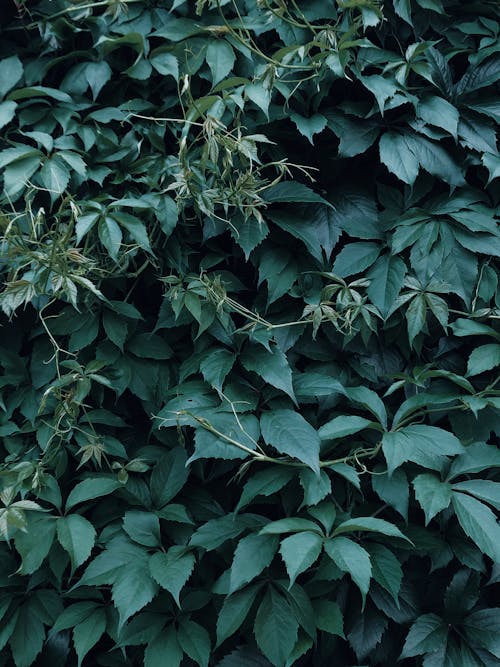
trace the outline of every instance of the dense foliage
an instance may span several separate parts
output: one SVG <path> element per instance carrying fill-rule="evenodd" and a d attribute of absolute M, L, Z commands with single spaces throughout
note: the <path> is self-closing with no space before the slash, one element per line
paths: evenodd
<path fill-rule="evenodd" d="M 495 512 L 500 508 L 499 441 L 500 300 L 498 286 L 500 167 L 496 130 L 500 115 L 500 10 L 497 0 L 110 0 L 2 0 L 0 56 L 1 273 L 0 422 L 2 461 L 0 472 L 0 666 L 79 665 L 173 667 L 354 666 L 495 667 L 500 662 L 500 530 Z"/>

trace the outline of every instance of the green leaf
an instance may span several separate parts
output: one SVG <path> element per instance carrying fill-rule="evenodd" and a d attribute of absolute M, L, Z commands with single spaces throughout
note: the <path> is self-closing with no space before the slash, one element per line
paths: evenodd
<path fill-rule="evenodd" d="M 368 295 L 370 299 L 384 317 L 388 316 L 399 293 L 403 285 L 404 278 L 406 273 L 406 265 L 400 257 L 392 256 L 387 254 L 380 257 L 369 271 L 366 276 L 371 282 L 367 290 Z"/>
<path fill-rule="evenodd" d="M 260 587 L 257 585 L 249 586 L 225 598 L 217 619 L 217 645 L 221 644 L 238 630 L 247 616 L 255 600 Z"/>
<path fill-rule="evenodd" d="M 291 112 L 290 117 L 301 134 L 306 137 L 311 144 L 313 144 L 313 137 L 314 135 L 322 132 L 325 128 L 327 124 L 327 119 L 322 115 L 317 113 L 309 117 L 302 116 L 295 112 Z"/>
<path fill-rule="evenodd" d="M 252 500 L 260 495 L 265 496 L 269 496 L 281 490 L 295 475 L 292 470 L 283 467 L 276 469 L 273 465 L 271 468 L 256 473 L 246 482 L 236 509 L 237 512 L 243 507 L 251 502 Z"/>
<path fill-rule="evenodd" d="M 94 102 L 96 100 L 100 92 L 104 86 L 112 77 L 112 71 L 109 65 L 106 61 L 102 60 L 101 61 L 88 63 L 85 67 L 85 77 L 91 89 Z"/>
<path fill-rule="evenodd" d="M 77 514 L 71 514 L 57 519 L 57 536 L 60 544 L 66 550 L 70 557 L 73 571 L 88 559 L 95 543 L 96 533 L 94 526 L 85 518 Z"/>
<path fill-rule="evenodd" d="M 343 192 L 341 197 L 335 201 L 336 216 L 339 224 L 343 230 L 353 238 L 368 239 L 381 239 L 383 235 L 377 207 L 373 198 L 369 197 L 364 193 L 355 191 L 356 192 Z"/>
<path fill-rule="evenodd" d="M 3 98 L 22 78 L 24 70 L 22 62 L 17 55 L 15 55 L 10 57 L 2 59 L 0 62 L 0 98 Z"/>
<path fill-rule="evenodd" d="M 47 159 L 44 163 L 39 173 L 40 179 L 43 187 L 47 189 L 52 196 L 57 196 L 63 193 L 68 185 L 70 176 L 70 171 L 61 159 L 56 154 L 55 156 Z"/>
<path fill-rule="evenodd" d="M 230 571 L 230 577 L 229 588 L 231 594 L 253 580 L 271 563 L 278 548 L 278 538 L 273 535 L 268 535 L 250 534 L 239 541 L 235 551 L 233 560 Z"/>
<path fill-rule="evenodd" d="M 343 627 L 343 617 L 340 608 L 336 602 L 324 599 L 318 599 L 312 601 L 315 614 L 315 620 L 317 628 L 325 632 L 345 638 Z"/>
<path fill-rule="evenodd" d="M 498 659 L 500 659 L 500 624 L 499 620 L 500 608 L 494 608 L 481 609 L 474 612 L 466 617 L 463 622 L 463 627 L 467 638 L 472 646 L 480 646 L 484 648 L 494 655 Z"/>
<path fill-rule="evenodd" d="M 412 482 L 415 490 L 415 496 L 423 510 L 426 518 L 426 525 L 440 512 L 448 507 L 451 501 L 451 485 L 446 482 L 441 482 L 435 475 L 424 473 L 416 477 Z"/>
<path fill-rule="evenodd" d="M 405 314 L 405 317 L 407 321 L 408 331 L 408 338 L 410 346 L 412 346 L 415 338 L 422 330 L 426 324 L 427 306 L 426 296 L 423 294 L 418 294 L 412 298 Z"/>
<path fill-rule="evenodd" d="M 80 667 L 84 658 L 90 650 L 99 640 L 105 631 L 107 622 L 105 610 L 98 608 L 84 620 L 76 625 L 73 629 L 73 641 L 78 659 L 78 667 Z"/>
<path fill-rule="evenodd" d="M 148 568 L 147 553 L 143 552 L 140 557 L 134 562 L 127 563 L 127 566 L 119 570 L 112 587 L 112 596 L 113 602 L 119 613 L 119 621 L 118 628 L 121 629 L 126 621 L 134 614 L 141 609 L 153 599 L 158 591 L 158 586 L 151 576 Z"/>
<path fill-rule="evenodd" d="M 349 415 L 341 415 L 329 421 L 320 428 L 318 432 L 321 439 L 324 440 L 342 438 L 356 433 L 368 427 L 372 422 L 369 420 L 361 417 Z"/>
<path fill-rule="evenodd" d="M 476 347 L 469 356 L 467 367 L 467 376 L 473 376 L 495 368 L 500 365 L 500 344 L 493 343 Z"/>
<path fill-rule="evenodd" d="M 431 613 L 420 616 L 412 625 L 406 638 L 400 658 L 407 658 L 438 650 L 446 644 L 448 633 L 448 627 L 440 617 Z"/>
<path fill-rule="evenodd" d="M 200 365 L 200 370 L 203 376 L 204 380 L 214 387 L 219 391 L 222 391 L 222 387 L 225 379 L 232 368 L 236 359 L 235 354 L 225 349 L 217 348 L 205 353 Z"/>
<path fill-rule="evenodd" d="M 306 530 L 311 530 L 319 533 L 321 532 L 317 524 L 307 519 L 296 517 L 291 517 L 274 521 L 268 523 L 261 529 L 260 534 L 279 534 L 287 532 L 298 532 Z"/>
<path fill-rule="evenodd" d="M 416 135 L 408 135 L 406 139 L 409 148 L 415 156 L 422 168 L 432 175 L 442 179 L 450 185 L 457 187 L 465 184 L 461 167 L 454 162 L 447 152 L 439 145 L 421 137 Z"/>
<path fill-rule="evenodd" d="M 172 76 L 177 82 L 179 78 L 179 63 L 176 57 L 172 53 L 155 50 L 155 52 L 151 54 L 149 60 L 154 69 L 164 76 Z"/>
<path fill-rule="evenodd" d="M 146 648 L 144 656 L 144 667 L 163 667 L 167 664 L 173 667 L 180 667 L 183 655 L 183 651 L 180 646 L 175 630 L 171 625 L 163 630 L 159 635 L 149 642 Z"/>
<path fill-rule="evenodd" d="M 455 107 L 441 97 L 433 95 L 429 95 L 420 100 L 416 108 L 417 116 L 427 123 L 444 129 L 456 139 L 458 131 L 459 113 Z"/>
<path fill-rule="evenodd" d="M 212 86 L 214 86 L 225 78 L 231 71 L 235 62 L 235 54 L 230 44 L 226 41 L 222 39 L 216 39 L 209 42 L 206 53 L 206 60 L 212 74 Z"/>
<path fill-rule="evenodd" d="M 255 638 L 259 647 L 265 656 L 277 667 L 284 667 L 286 662 L 296 643 L 298 630 L 298 622 L 287 600 L 271 586 L 269 586 L 256 614 L 254 628 Z"/>
<path fill-rule="evenodd" d="M 387 462 L 389 475 L 404 462 L 410 461 L 433 470 L 440 470 L 447 456 L 461 454 L 464 450 L 458 439 L 450 433 L 442 429 L 436 427 L 417 424 L 405 427 L 393 432 L 384 433 L 382 440 L 382 448 Z"/>
<path fill-rule="evenodd" d="M 399 600 L 398 598 L 403 580 L 403 571 L 400 562 L 394 553 L 381 544 L 373 543 L 367 547 L 370 556 L 372 567 L 372 576 L 376 582 L 391 594 L 396 604 L 399 605 Z"/>
<path fill-rule="evenodd" d="M 228 514 L 208 521 L 199 527 L 192 536 L 190 541 L 190 545 L 200 547 L 208 551 L 214 550 L 228 540 L 238 537 L 245 529 L 250 528 L 254 529 L 261 526 L 263 522 L 263 518 L 250 514 L 240 514 L 228 513 Z"/>
<path fill-rule="evenodd" d="M 311 203 L 319 203 L 332 207 L 332 204 L 316 193 L 309 187 L 299 182 L 293 181 L 283 181 L 266 189 L 262 195 L 266 202 L 271 203 L 288 203 L 292 202 Z"/>
<path fill-rule="evenodd" d="M 369 588 L 372 571 L 369 554 L 365 549 L 355 542 L 348 538 L 342 537 L 335 537 L 326 541 L 324 546 L 325 551 L 335 564 L 344 572 L 349 573 L 352 579 L 359 589 L 363 599 L 363 606 Z"/>
<path fill-rule="evenodd" d="M 343 393 L 352 401 L 360 404 L 364 407 L 377 418 L 381 425 L 385 428 L 387 427 L 387 414 L 385 406 L 383 402 L 375 391 L 363 386 L 356 387 L 351 387 L 344 390 Z"/>
<path fill-rule="evenodd" d="M 386 166 L 390 172 L 394 173 L 399 179 L 409 185 L 413 185 L 418 175 L 419 169 L 419 162 L 415 155 L 410 149 L 404 136 L 398 133 L 389 131 L 382 135 L 379 143 L 380 159 Z"/>
<path fill-rule="evenodd" d="M 210 417 L 210 425 L 220 433 L 244 446 L 247 450 L 243 450 L 202 426 L 196 429 L 195 436 L 195 450 L 193 454 L 188 460 L 188 465 L 198 458 L 216 458 L 230 460 L 248 457 L 247 449 L 251 451 L 256 448 L 256 443 L 260 435 L 260 427 L 257 418 L 252 414 L 241 414 L 237 419 L 233 413 L 217 413 Z"/>
<path fill-rule="evenodd" d="M 280 552 L 286 567 L 287 572 L 290 580 L 290 587 L 293 585 L 297 576 L 312 566 L 319 556 L 321 552 L 323 544 L 323 538 L 315 532 L 303 531 L 290 536 L 281 541 Z"/>
<path fill-rule="evenodd" d="M 118 253 L 122 242 L 122 233 L 120 227 L 114 219 L 110 217 L 106 217 L 101 219 L 98 226 L 98 234 L 101 242 L 109 253 L 110 257 L 116 261 L 118 257 Z"/>
<path fill-rule="evenodd" d="M 23 575 L 32 574 L 38 570 L 49 553 L 55 536 L 56 528 L 56 523 L 53 517 L 41 516 L 32 516 L 29 520 L 26 531 L 19 530 L 15 533 L 14 542 L 17 551 L 22 558 L 22 562 L 18 572 Z M 45 536 L 40 540 L 40 535 Z"/>
<path fill-rule="evenodd" d="M 255 372 L 268 383 L 286 393 L 295 401 L 292 383 L 292 373 L 286 356 L 278 347 L 274 347 L 271 352 L 260 346 L 254 345 L 247 347 L 239 359 L 246 370 Z"/>
<path fill-rule="evenodd" d="M 482 552 L 489 556 L 495 562 L 500 561 L 500 527 L 493 512 L 485 504 L 470 496 L 453 490 L 452 495 L 452 502 L 458 520 L 463 530 L 466 534 Z"/>
<path fill-rule="evenodd" d="M 381 251 L 380 245 L 372 242 L 358 242 L 345 245 L 335 259 L 333 266 L 333 272 L 340 277 L 344 277 L 363 272 L 375 262 Z"/>
<path fill-rule="evenodd" d="M 100 476 L 86 479 L 79 483 L 73 488 L 68 497 L 66 503 L 66 511 L 68 511 L 78 504 L 113 493 L 117 489 L 123 486 L 118 480 L 111 477 Z"/>
<path fill-rule="evenodd" d="M 145 546 L 152 547 L 160 546 L 161 542 L 159 520 L 157 515 L 152 513 L 138 510 L 130 510 L 125 513 L 123 521 L 123 529 L 133 541 Z"/>
<path fill-rule="evenodd" d="M 304 491 L 304 498 L 303 505 L 308 506 L 312 506 L 316 505 L 332 492 L 332 487 L 330 479 L 326 471 L 322 469 L 319 476 L 310 469 L 304 469 L 300 471 L 299 476 L 300 483 Z"/>
<path fill-rule="evenodd" d="M 195 558 L 193 554 L 187 553 L 185 547 L 179 546 L 173 546 L 168 549 L 167 553 L 160 552 L 154 553 L 149 562 L 150 571 L 156 582 L 171 593 L 180 608 L 180 602 L 179 598 L 180 592 L 189 578 L 195 565 Z"/>
<path fill-rule="evenodd" d="M 9 123 L 14 118 L 17 106 L 17 103 L 10 101 L 0 102 L 0 129 Z"/>
<path fill-rule="evenodd" d="M 357 518 L 344 521 L 337 527 L 333 533 L 333 536 L 348 532 L 366 531 L 379 533 L 393 537 L 398 537 L 405 540 L 410 541 L 396 526 L 387 521 L 372 517 L 357 517 Z"/>
<path fill-rule="evenodd" d="M 376 470 L 376 474 L 371 477 L 372 487 L 376 494 L 386 503 L 392 507 L 406 520 L 408 519 L 409 496 L 409 484 L 405 472 L 401 469 L 397 469 L 390 476 L 380 470 Z"/>
<path fill-rule="evenodd" d="M 211 646 L 210 645 L 210 638 L 208 632 L 196 622 L 183 618 L 179 624 L 178 633 L 177 637 L 180 645 L 186 654 L 201 667 L 208 667 Z"/>
<path fill-rule="evenodd" d="M 317 432 L 299 413 L 289 409 L 279 409 L 271 412 L 264 412 L 261 417 L 261 428 L 264 441 L 275 448 L 278 452 L 300 460 L 308 466 L 319 475 L 319 457 L 320 439 Z"/>
<path fill-rule="evenodd" d="M 42 649 L 45 638 L 45 631 L 44 626 L 37 614 L 36 607 L 29 602 L 25 602 L 20 608 L 15 625 L 14 630 L 9 640 L 9 642 L 16 667 L 31 667 L 31 666 Z"/>
<path fill-rule="evenodd" d="M 150 485 L 152 498 L 156 507 L 161 508 L 176 496 L 185 484 L 190 473 L 186 467 L 187 455 L 185 451 L 182 447 L 176 447 L 162 457 L 152 471 Z"/>
<path fill-rule="evenodd" d="M 452 489 L 455 491 L 461 491 L 472 495 L 486 502 L 494 507 L 498 510 L 500 510 L 500 483 L 488 480 L 474 479 L 453 484 Z"/>

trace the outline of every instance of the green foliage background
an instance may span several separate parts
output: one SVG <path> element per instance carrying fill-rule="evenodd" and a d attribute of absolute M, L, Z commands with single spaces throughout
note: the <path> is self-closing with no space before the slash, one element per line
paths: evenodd
<path fill-rule="evenodd" d="M 496 132 L 500 115 L 500 10 L 497 0 L 197 0 L 3 1 L 1 13 L 0 72 L 1 265 L 0 430 L 2 441 L 0 532 L 0 665 L 213 666 L 225 667 L 352 666 L 496 667 L 500 660 L 500 609 L 495 608 L 500 578 L 500 452 L 498 448 L 500 338 L 498 285 L 500 169 Z"/>

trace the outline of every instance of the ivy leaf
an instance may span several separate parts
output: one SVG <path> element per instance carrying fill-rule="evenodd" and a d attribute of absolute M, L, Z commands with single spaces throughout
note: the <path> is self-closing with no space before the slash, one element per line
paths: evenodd
<path fill-rule="evenodd" d="M 251 534 L 240 540 L 236 548 L 230 571 L 230 585 L 229 592 L 233 593 L 246 584 L 250 582 L 262 572 L 265 568 L 269 566 L 273 559 L 278 547 L 278 538 L 273 535 L 267 535 Z"/>
<path fill-rule="evenodd" d="M 71 514 L 57 519 L 57 534 L 59 542 L 69 555 L 71 560 L 73 571 L 88 559 L 95 543 L 96 533 L 94 526 L 85 518 L 77 514 Z"/>
<path fill-rule="evenodd" d="M 361 593 L 363 601 L 363 607 L 369 587 L 372 571 L 369 554 L 365 549 L 355 542 L 350 539 L 341 536 L 332 538 L 326 541 L 324 546 L 325 551 L 335 564 L 344 572 L 348 572 L 354 582 L 358 587 Z"/>
<path fill-rule="evenodd" d="M 3 98 L 22 78 L 24 70 L 23 64 L 17 55 L 0 60 L 0 98 Z"/>
<path fill-rule="evenodd" d="M 427 123 L 434 125 L 443 129 L 450 133 L 455 139 L 457 138 L 459 118 L 459 112 L 451 103 L 438 96 L 433 95 L 424 97 L 418 104 L 416 109 L 417 115 Z"/>
<path fill-rule="evenodd" d="M 200 625 L 194 621 L 183 618 L 179 624 L 178 633 L 177 637 L 180 645 L 186 654 L 201 667 L 208 667 L 211 646 L 208 632 Z"/>
<path fill-rule="evenodd" d="M 400 659 L 404 659 L 438 650 L 446 643 L 448 632 L 448 628 L 441 618 L 434 614 L 430 613 L 421 616 L 413 623 L 407 636 L 403 648 Z"/>
<path fill-rule="evenodd" d="M 161 543 L 159 517 L 151 512 L 146 512 L 138 510 L 130 510 L 125 513 L 123 521 L 123 529 L 131 539 L 139 544 L 149 547 L 158 547 Z"/>
<path fill-rule="evenodd" d="M 392 256 L 386 254 L 378 258 L 376 262 L 368 272 L 366 277 L 370 280 L 370 284 L 367 290 L 368 296 L 384 317 L 388 316 L 397 297 L 403 285 L 404 278 L 406 273 L 406 265 L 400 257 Z"/>
<path fill-rule="evenodd" d="M 261 417 L 261 428 L 263 437 L 266 443 L 271 445 L 279 452 L 298 459 L 308 466 L 319 475 L 319 459 L 320 439 L 316 430 L 297 412 L 286 408 L 263 413 Z"/>
<path fill-rule="evenodd" d="M 445 482 L 441 482 L 437 477 L 431 474 L 420 474 L 413 480 L 413 484 L 415 491 L 415 496 L 424 511 L 426 518 L 426 525 L 440 512 L 448 507 L 451 501 L 451 485 Z"/>
<path fill-rule="evenodd" d="M 66 511 L 68 511 L 78 504 L 113 493 L 117 489 L 122 487 L 122 484 L 117 480 L 111 477 L 100 476 L 85 479 L 74 487 L 67 498 L 66 505 Z"/>
<path fill-rule="evenodd" d="M 255 638 L 260 649 L 273 665 L 285 665 L 295 645 L 298 632 L 298 622 L 287 600 L 270 585 L 256 613 L 254 628 Z"/>
<path fill-rule="evenodd" d="M 187 455 L 185 451 L 182 447 L 176 447 L 161 458 L 153 469 L 150 483 L 152 499 L 157 508 L 161 508 L 176 496 L 178 492 L 182 489 L 188 478 L 189 472 L 186 467 Z"/>
<path fill-rule="evenodd" d="M 463 447 L 455 436 L 445 430 L 435 427 L 423 425 L 413 425 L 401 428 L 397 431 L 385 433 L 382 439 L 382 448 L 387 462 L 389 475 L 404 462 L 411 461 L 433 470 L 440 470 L 447 456 L 463 453 Z"/>
<path fill-rule="evenodd" d="M 500 510 L 500 483 L 488 480 L 474 479 L 453 484 L 452 489 L 455 491 L 461 491 L 472 495 L 486 502 L 494 507 L 498 510 Z"/>
<path fill-rule="evenodd" d="M 311 144 L 313 144 L 313 138 L 314 134 L 321 133 L 325 128 L 327 124 L 327 119 L 322 115 L 317 113 L 309 117 L 302 116 L 295 112 L 291 112 L 290 117 L 301 134 L 306 137 Z"/>
<path fill-rule="evenodd" d="M 473 350 L 469 357 L 467 368 L 467 376 L 473 376 L 495 368 L 500 365 L 500 344 L 493 343 L 480 346 Z"/>
<path fill-rule="evenodd" d="M 212 74 L 212 85 L 214 86 L 227 76 L 232 69 L 235 61 L 235 54 L 230 44 L 226 40 L 211 40 L 207 47 L 206 56 L 207 62 Z"/>
<path fill-rule="evenodd" d="M 218 616 L 217 621 L 217 645 L 219 645 L 238 630 L 248 614 L 257 596 L 260 586 L 259 585 L 249 586 L 226 597 Z"/>
<path fill-rule="evenodd" d="M 386 132 L 381 137 L 379 145 L 380 159 L 386 166 L 390 172 L 394 173 L 398 178 L 409 185 L 413 184 L 418 176 L 419 168 L 419 161 L 410 149 L 405 139 L 401 134 L 394 132 Z"/>
<path fill-rule="evenodd" d="M 260 376 L 268 383 L 286 393 L 295 401 L 292 382 L 292 373 L 286 356 L 278 347 L 274 347 L 271 352 L 260 346 L 254 345 L 247 347 L 239 359 L 246 370 L 255 372 Z"/>
<path fill-rule="evenodd" d="M 36 607 L 28 601 L 20 606 L 19 611 L 16 617 L 15 626 L 9 641 L 10 646 L 16 667 L 30 667 L 34 662 L 38 654 L 41 652 L 45 638 L 45 631 L 44 626 L 37 613 Z"/>
<path fill-rule="evenodd" d="M 116 261 L 118 257 L 118 253 L 122 242 L 122 233 L 120 227 L 114 219 L 110 217 L 106 217 L 101 219 L 98 226 L 98 234 L 101 242 L 108 252 L 111 258 Z"/>
<path fill-rule="evenodd" d="M 147 564 L 147 554 L 143 553 L 137 561 L 129 564 L 118 572 L 112 587 L 112 598 L 115 606 L 119 613 L 119 621 L 118 628 L 121 629 L 126 621 L 134 614 L 141 609 L 152 600 L 158 591 L 158 586 L 151 576 Z"/>
<path fill-rule="evenodd" d="M 172 625 L 163 630 L 159 635 L 149 642 L 146 648 L 144 656 L 144 667 L 162 667 L 166 664 L 172 667 L 180 667 L 183 655 L 183 651 L 179 643 L 176 632 Z"/>
<path fill-rule="evenodd" d="M 151 574 L 156 582 L 171 593 L 179 607 L 181 606 L 179 598 L 180 592 L 189 578 L 195 565 L 195 558 L 193 554 L 187 553 L 185 547 L 173 545 L 166 553 L 160 552 L 156 552 L 151 558 L 149 562 L 149 567 Z"/>
<path fill-rule="evenodd" d="M 345 245 L 335 259 L 333 267 L 333 272 L 340 277 L 346 277 L 355 274 L 364 272 L 368 268 L 374 263 L 380 254 L 381 248 L 378 244 L 371 242 L 358 242 Z"/>
<path fill-rule="evenodd" d="M 377 469 L 377 474 L 372 477 L 371 481 L 373 490 L 383 501 L 392 507 L 406 520 L 408 519 L 409 496 L 409 486 L 407 477 L 404 471 L 399 467 L 390 476 Z"/>
<path fill-rule="evenodd" d="M 17 103 L 10 101 L 5 101 L 0 103 L 0 129 L 6 125 L 11 122 L 15 115 L 17 106 Z"/>
<path fill-rule="evenodd" d="M 105 631 L 107 622 L 105 611 L 101 608 L 97 608 L 85 619 L 73 627 L 73 641 L 78 660 L 78 667 L 80 667 L 84 658 L 90 650 L 99 640 Z"/>
<path fill-rule="evenodd" d="M 323 538 L 316 533 L 304 531 L 290 536 L 281 541 L 280 550 L 290 581 L 289 589 L 295 582 L 296 577 L 313 565 L 319 556 L 323 545 Z"/>
<path fill-rule="evenodd" d="M 333 533 L 334 536 L 347 532 L 363 531 L 376 532 L 393 537 L 397 537 L 409 541 L 407 537 L 394 525 L 387 521 L 372 517 L 357 517 L 357 518 L 344 521 L 337 527 Z"/>
<path fill-rule="evenodd" d="M 368 546 L 368 551 L 370 556 L 372 567 L 372 576 L 376 582 L 391 594 L 396 604 L 399 605 L 399 595 L 403 579 L 403 571 L 400 563 L 394 553 L 381 544 L 373 543 Z"/>
<path fill-rule="evenodd" d="M 325 632 L 345 638 L 343 627 L 343 617 L 340 608 L 336 602 L 320 598 L 312 601 L 315 614 L 315 620 L 317 628 Z"/>
<path fill-rule="evenodd" d="M 478 546 L 481 551 L 489 556 L 495 562 L 500 561 L 500 528 L 494 514 L 486 505 L 474 498 L 462 492 L 452 491 L 452 503 L 460 525 L 466 534 Z"/>
<path fill-rule="evenodd" d="M 322 440 L 342 438 L 356 433 L 368 427 L 372 422 L 369 420 L 361 417 L 348 415 L 341 415 L 331 420 L 322 426 L 318 431 L 319 435 Z"/>

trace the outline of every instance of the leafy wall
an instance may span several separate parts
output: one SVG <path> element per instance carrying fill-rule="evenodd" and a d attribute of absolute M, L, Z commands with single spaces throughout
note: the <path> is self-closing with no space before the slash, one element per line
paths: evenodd
<path fill-rule="evenodd" d="M 354 666 L 495 667 L 500 661 L 498 592 L 500 551 L 499 425 L 500 303 L 498 288 L 500 169 L 496 132 L 500 114 L 500 12 L 497 0 L 197 0 L 2 0 L 0 66 L 1 271 L 0 430 L 2 441 L 0 532 L 0 665 L 207 666 L 231 667 Z"/>

